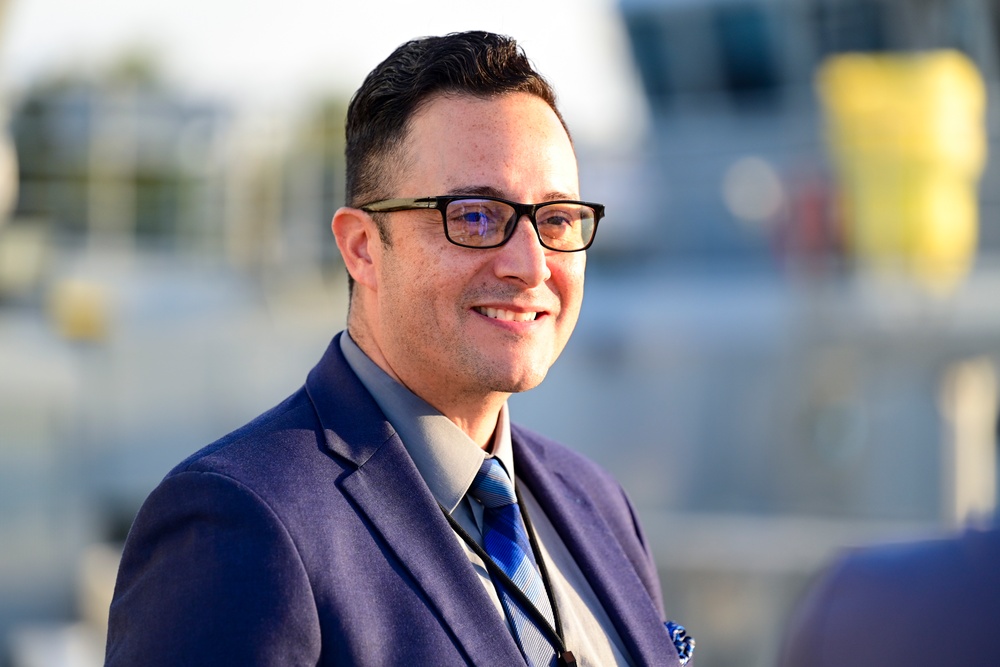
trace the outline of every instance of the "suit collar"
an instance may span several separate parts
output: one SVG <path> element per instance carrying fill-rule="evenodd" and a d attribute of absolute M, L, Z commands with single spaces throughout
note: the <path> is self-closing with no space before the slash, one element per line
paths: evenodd
<path fill-rule="evenodd" d="M 362 466 L 383 444 L 397 435 L 392 427 L 385 419 L 374 400 L 348 365 L 340 349 L 339 340 L 342 333 L 335 336 L 320 361 L 308 374 L 305 387 L 324 432 L 326 445 L 329 450 L 357 467 Z"/>

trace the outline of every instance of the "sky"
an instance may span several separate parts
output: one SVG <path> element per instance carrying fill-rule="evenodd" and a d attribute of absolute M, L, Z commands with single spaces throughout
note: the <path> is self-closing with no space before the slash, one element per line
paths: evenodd
<path fill-rule="evenodd" d="M 364 76 L 396 46 L 411 37 L 481 28 L 514 36 L 556 89 L 565 116 L 578 140 L 608 146 L 637 140 L 644 126 L 646 111 L 615 0 L 508 0 L 501 2 L 430 0 L 415 2 L 370 0 L 43 0 L 7 0 L 0 45 L 0 87 L 13 97 L 36 77 L 73 70 L 95 73 L 125 52 L 139 48 L 155 54 L 170 81 L 186 92 L 232 100 L 246 107 L 288 109 L 314 96 L 335 92 L 350 95 Z"/>

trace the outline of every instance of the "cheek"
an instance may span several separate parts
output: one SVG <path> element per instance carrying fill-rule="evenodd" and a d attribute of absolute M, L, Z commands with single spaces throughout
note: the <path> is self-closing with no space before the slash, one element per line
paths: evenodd
<path fill-rule="evenodd" d="M 393 244 L 382 248 L 381 259 L 381 273 L 385 282 L 390 283 L 394 292 L 398 295 L 408 298 L 417 298 L 425 291 L 436 284 L 442 271 L 441 264 L 442 260 L 441 252 L 434 248 L 425 248 L 411 238 L 395 238 Z"/>
<path fill-rule="evenodd" d="M 569 310 L 578 311 L 582 300 L 585 270 L 585 257 L 582 252 L 578 256 L 574 255 L 569 257 L 569 261 L 553 269 L 553 278 L 556 282 L 556 287 L 563 302 L 563 307 Z"/>
<path fill-rule="evenodd" d="M 395 274 L 392 280 L 395 284 L 397 297 L 393 306 L 408 314 L 407 319 L 423 322 L 423 326 L 433 325 L 439 328 L 444 327 L 453 317 L 455 307 L 457 286 L 461 285 L 462 270 L 447 261 L 442 250 L 429 249 L 418 253 L 407 254 L 405 262 L 400 261 L 390 268 Z"/>

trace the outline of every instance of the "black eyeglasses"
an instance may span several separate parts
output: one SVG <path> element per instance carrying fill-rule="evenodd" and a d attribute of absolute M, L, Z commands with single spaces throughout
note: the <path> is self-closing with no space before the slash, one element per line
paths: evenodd
<path fill-rule="evenodd" d="M 604 205 L 570 200 L 560 200 L 534 204 L 524 204 L 497 198 L 458 196 L 389 199 L 372 202 L 358 208 L 371 213 L 426 209 L 437 209 L 441 214 L 446 237 L 453 244 L 468 248 L 487 249 L 501 246 L 509 240 L 521 218 L 527 216 L 535 229 L 540 243 L 544 248 L 561 252 L 575 252 L 587 249 L 594 239 L 598 222 L 604 215 Z"/>

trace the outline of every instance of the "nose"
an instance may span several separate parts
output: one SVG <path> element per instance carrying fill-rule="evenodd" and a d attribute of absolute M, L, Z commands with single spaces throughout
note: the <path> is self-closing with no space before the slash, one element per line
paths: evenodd
<path fill-rule="evenodd" d="M 529 287 L 535 287 L 544 283 L 551 277 L 546 250 L 541 246 L 535 227 L 526 214 L 519 219 L 509 240 L 499 248 L 495 263 L 496 274 L 499 278 L 516 280 Z"/>

